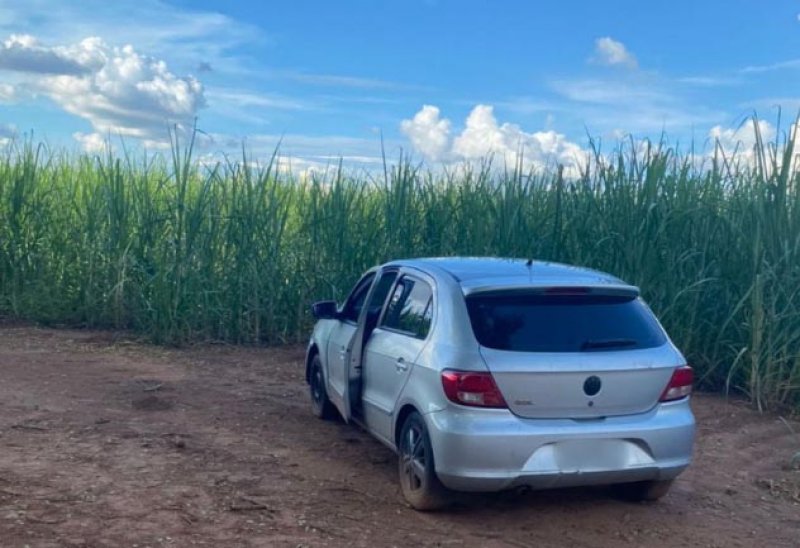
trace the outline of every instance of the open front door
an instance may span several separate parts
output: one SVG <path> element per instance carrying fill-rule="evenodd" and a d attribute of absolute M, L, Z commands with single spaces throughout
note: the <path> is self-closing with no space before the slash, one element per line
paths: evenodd
<path fill-rule="evenodd" d="M 348 372 L 350 360 L 349 353 L 357 326 L 356 322 L 340 319 L 330 332 L 327 350 L 327 385 L 329 398 L 344 419 L 348 421 L 350 417 Z"/>
<path fill-rule="evenodd" d="M 373 279 L 366 296 L 365 305 L 360 310 L 357 323 L 340 357 L 344 368 L 343 375 L 345 381 L 342 390 L 342 397 L 341 402 L 334 402 L 345 420 L 349 422 L 353 415 L 361 416 L 362 376 L 362 359 L 364 346 L 375 327 L 387 297 L 397 277 L 397 269 L 392 267 L 380 270 Z"/>
<path fill-rule="evenodd" d="M 350 367 L 351 360 L 350 355 L 353 343 L 368 296 L 376 277 L 376 271 L 369 271 L 361 278 L 339 310 L 328 335 L 328 341 L 326 349 L 326 379 L 328 396 L 345 421 L 349 421 L 351 414 L 349 389 Z"/>

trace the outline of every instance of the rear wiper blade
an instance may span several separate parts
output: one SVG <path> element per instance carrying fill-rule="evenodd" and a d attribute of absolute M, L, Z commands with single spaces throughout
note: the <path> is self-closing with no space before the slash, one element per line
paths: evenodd
<path fill-rule="evenodd" d="M 620 338 L 617 339 L 588 340 L 582 343 L 581 348 L 582 351 L 596 349 L 600 349 L 624 347 L 633 346 L 637 344 L 637 340 Z"/>

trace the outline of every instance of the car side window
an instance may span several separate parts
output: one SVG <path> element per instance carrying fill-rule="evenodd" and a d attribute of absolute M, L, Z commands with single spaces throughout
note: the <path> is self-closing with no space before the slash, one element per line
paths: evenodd
<path fill-rule="evenodd" d="M 420 339 L 426 338 L 430 329 L 433 308 L 432 289 L 426 282 L 403 276 L 397 284 L 389 300 L 386 311 L 382 320 L 381 326 L 403 332 Z"/>
<path fill-rule="evenodd" d="M 375 319 L 377 322 L 377 316 L 380 312 L 386 300 L 390 290 L 396 279 L 398 274 L 396 271 L 385 271 L 377 283 L 370 302 L 370 313 L 375 315 Z"/>
<path fill-rule="evenodd" d="M 357 322 L 361 311 L 364 305 L 366 297 L 374 279 L 375 274 L 371 273 L 362 278 L 352 291 L 345 304 L 341 314 L 341 319 L 346 321 Z"/>

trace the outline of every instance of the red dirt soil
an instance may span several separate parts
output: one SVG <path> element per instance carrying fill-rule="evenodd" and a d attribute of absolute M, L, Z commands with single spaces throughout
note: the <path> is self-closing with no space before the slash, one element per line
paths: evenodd
<path fill-rule="evenodd" d="M 741 403 L 728 403 L 718 396 L 698 395 L 692 400 L 700 426 L 694 463 L 662 501 L 650 504 L 623 503 L 601 488 L 462 496 L 449 511 L 427 514 L 412 511 L 398 492 L 395 455 L 356 427 L 337 422 L 320 422 L 309 413 L 301 347 L 261 349 L 206 345 L 179 350 L 148 346 L 108 333 L 0 325 L 0 545 L 9 547 L 282 546 L 561 546 L 598 548 L 616 546 L 800 546 L 800 463 L 791 459 L 800 451 L 800 423 L 756 414 Z"/>

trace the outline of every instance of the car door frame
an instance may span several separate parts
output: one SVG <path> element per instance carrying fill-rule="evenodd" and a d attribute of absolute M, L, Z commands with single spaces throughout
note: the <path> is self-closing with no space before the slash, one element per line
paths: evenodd
<path fill-rule="evenodd" d="M 336 388 L 332 379 L 332 367 L 338 367 L 338 363 L 332 364 L 331 356 L 337 351 L 331 347 L 335 344 L 329 331 L 325 351 L 325 363 L 327 371 L 325 376 L 327 392 L 330 400 L 347 423 L 351 416 L 351 410 L 349 392 L 349 350 L 354 336 L 359 330 L 359 326 L 367 303 L 379 274 L 380 269 L 376 267 L 363 273 L 337 311 L 339 316 L 336 320 L 338 328 L 343 324 L 353 325 L 355 329 L 349 341 L 343 344 L 344 350 L 342 354 L 342 366 L 343 370 L 342 389 L 341 393 Z M 369 276 L 372 276 L 364 301 L 364 305 L 355 321 L 343 317 L 344 313 L 356 292 L 361 288 Z"/>
<path fill-rule="evenodd" d="M 365 341 L 366 322 L 369 312 L 371 300 L 382 276 L 388 272 L 396 272 L 397 276 L 384 299 L 378 319 L 379 322 L 385 310 L 386 303 L 394 287 L 402 269 L 397 265 L 388 265 L 380 267 L 376 267 L 364 273 L 355 287 L 354 291 L 360 287 L 361 281 L 369 275 L 374 275 L 358 317 L 355 331 L 346 346 L 344 357 L 344 369 L 345 379 L 341 401 L 338 397 L 330 399 L 337 408 L 345 422 L 350 422 L 353 417 L 353 409 L 356 403 L 355 399 L 360 397 L 360 387 L 363 348 Z M 350 298 L 349 296 L 342 308 L 342 312 Z"/>

